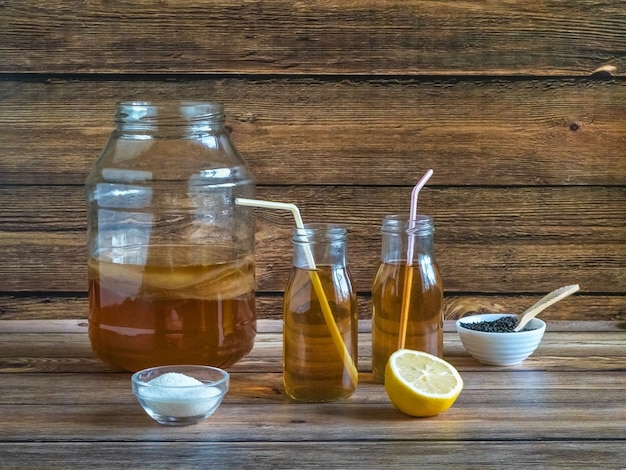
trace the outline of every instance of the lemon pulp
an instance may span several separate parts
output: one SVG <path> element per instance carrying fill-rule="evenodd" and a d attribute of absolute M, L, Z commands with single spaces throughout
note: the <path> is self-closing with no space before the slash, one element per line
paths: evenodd
<path fill-rule="evenodd" d="M 424 352 L 405 349 L 400 349 L 391 355 L 385 369 L 385 389 L 391 402 L 397 409 L 406 414 L 419 417 L 433 416 L 444 412 L 454 404 L 463 387 L 463 381 L 457 370 L 445 360 Z"/>

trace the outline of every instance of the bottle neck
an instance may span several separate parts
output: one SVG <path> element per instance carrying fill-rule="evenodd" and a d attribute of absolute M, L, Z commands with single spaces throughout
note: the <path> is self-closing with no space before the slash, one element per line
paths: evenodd
<path fill-rule="evenodd" d="M 143 136 L 153 137 L 157 136 L 168 137 L 172 136 L 181 137 L 192 135 L 218 133 L 224 131 L 224 112 L 223 105 L 217 103 L 193 101 L 187 101 L 173 102 L 118 102 L 115 119 L 117 133 L 128 136 L 135 136 L 139 138 Z"/>
<path fill-rule="evenodd" d="M 313 263 L 316 267 L 322 266 L 343 267 L 347 266 L 347 229 L 343 226 L 335 224 L 321 224 L 305 224 L 304 228 L 298 228 L 294 229 L 292 241 L 294 245 L 294 249 L 293 266 L 302 269 L 311 269 Z"/>
<path fill-rule="evenodd" d="M 381 230 L 382 234 L 381 257 L 381 261 L 387 263 L 394 263 L 406 261 L 409 256 L 409 249 L 411 249 L 411 255 L 412 260 L 416 261 L 425 256 L 429 258 L 434 262 L 434 226 L 431 218 L 424 215 L 418 215 L 416 219 L 412 220 L 395 215 L 391 215 L 384 218 Z"/>

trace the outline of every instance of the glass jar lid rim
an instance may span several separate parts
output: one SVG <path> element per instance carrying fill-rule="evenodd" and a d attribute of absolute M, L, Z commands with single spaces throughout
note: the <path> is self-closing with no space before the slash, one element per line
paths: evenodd
<path fill-rule="evenodd" d="M 224 117 L 224 105 L 216 102 L 185 100 L 178 101 L 172 100 L 144 101 L 139 100 L 137 101 L 122 101 L 117 103 L 116 109 L 115 121 L 122 123 L 147 123 L 158 120 L 165 122 L 171 121 L 175 122 L 179 119 L 186 121 L 223 121 Z"/>
<path fill-rule="evenodd" d="M 145 107 L 167 107 L 171 106 L 180 107 L 184 107 L 205 106 L 215 108 L 223 109 L 223 104 L 219 102 L 195 100 L 172 100 L 164 99 L 162 100 L 125 100 L 117 102 L 118 107 L 128 106 Z"/>

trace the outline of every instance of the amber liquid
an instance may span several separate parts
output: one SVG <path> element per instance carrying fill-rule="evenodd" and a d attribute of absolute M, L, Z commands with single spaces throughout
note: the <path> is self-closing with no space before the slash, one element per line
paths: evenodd
<path fill-rule="evenodd" d="M 375 380 L 383 382 L 385 367 L 390 355 L 398 349 L 399 343 L 400 322 L 407 269 L 406 263 L 382 263 L 376 276 L 372 291 L 373 314 L 372 319 L 372 370 Z M 443 290 L 439 272 L 435 266 L 426 270 L 417 265 L 407 268 L 413 270 L 407 328 L 404 347 L 429 353 L 441 357 L 443 353 Z"/>
<path fill-rule="evenodd" d="M 186 264 L 167 266 L 162 261 L 162 256 L 155 257 L 156 264 L 123 264 L 101 260 L 108 258 L 102 255 L 99 260 L 89 259 L 89 336 L 93 350 L 103 360 L 131 372 L 158 365 L 185 364 L 199 364 L 226 367 L 241 359 L 252 349 L 256 332 L 254 277 L 254 262 L 251 256 L 233 261 L 211 264 Z"/>
<path fill-rule="evenodd" d="M 310 271 L 295 268 L 285 291 L 284 311 L 283 350 L 284 362 L 283 379 L 286 393 L 295 400 L 309 402 L 321 402 L 332 401 L 352 396 L 358 384 L 353 383 L 326 324 L 319 301 L 311 282 Z M 335 321 L 347 348 L 356 366 L 357 354 L 357 305 L 348 276 L 344 268 L 318 267 L 318 274 Z"/>

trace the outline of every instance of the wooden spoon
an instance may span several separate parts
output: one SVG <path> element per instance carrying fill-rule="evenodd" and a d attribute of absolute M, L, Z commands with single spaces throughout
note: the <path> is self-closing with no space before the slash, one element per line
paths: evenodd
<path fill-rule="evenodd" d="M 548 307 L 574 293 L 579 290 L 579 284 L 564 286 L 553 291 L 546 295 L 533 305 L 517 316 L 517 324 L 513 331 L 517 332 L 522 330 L 531 319 Z"/>

